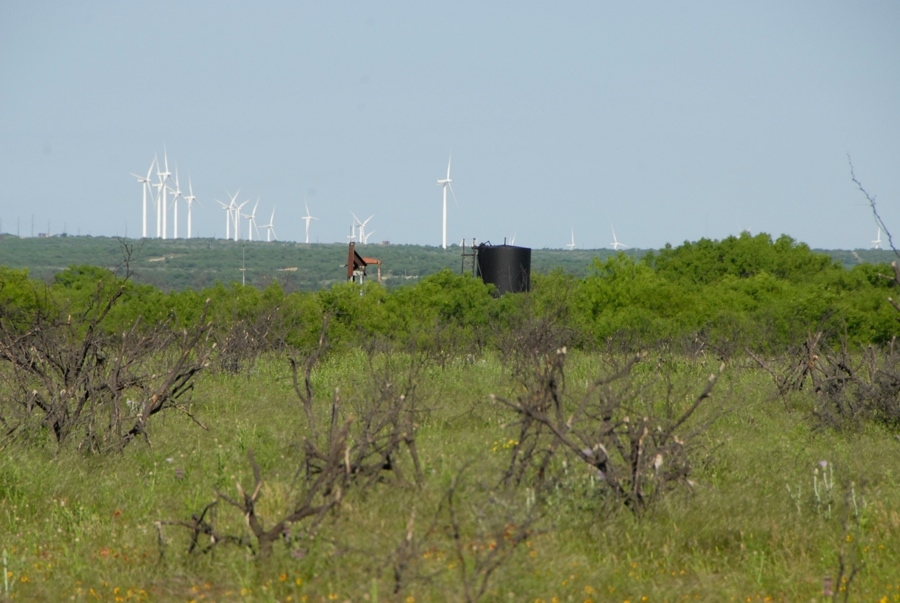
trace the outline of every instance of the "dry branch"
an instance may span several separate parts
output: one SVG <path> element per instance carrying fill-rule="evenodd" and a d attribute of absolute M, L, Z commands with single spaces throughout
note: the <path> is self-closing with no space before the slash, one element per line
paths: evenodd
<path fill-rule="evenodd" d="M 724 362 L 717 372 L 710 375 L 703 389 L 693 400 L 690 406 L 675 416 L 663 419 L 647 416 L 632 420 L 628 411 L 630 405 L 623 394 L 617 393 L 611 386 L 625 379 L 642 356 L 632 356 L 622 368 L 596 380 L 583 397 L 564 414 L 565 391 L 556 384 L 563 383 L 566 350 L 561 348 L 552 358 L 548 358 L 545 371 L 536 378 L 536 385 L 513 401 L 495 395 L 491 398 L 516 412 L 520 423 L 520 440 L 513 450 L 511 462 L 505 478 L 507 482 L 520 483 L 529 470 L 534 472 L 534 486 L 541 489 L 551 460 L 560 446 L 594 469 L 597 476 L 617 498 L 636 511 L 640 511 L 673 484 L 686 481 L 690 471 L 690 463 L 680 431 L 702 403 L 709 398 L 724 367 Z"/>

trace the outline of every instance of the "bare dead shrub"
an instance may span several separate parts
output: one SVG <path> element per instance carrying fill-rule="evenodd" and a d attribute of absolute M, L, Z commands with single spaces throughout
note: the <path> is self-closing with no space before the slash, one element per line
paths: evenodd
<path fill-rule="evenodd" d="M 806 340 L 799 344 L 789 349 L 779 358 L 768 360 L 746 348 L 747 354 L 763 369 L 772 377 L 778 395 L 782 396 L 792 391 L 802 391 L 808 382 L 812 383 L 813 390 L 817 388 L 817 365 L 821 365 L 819 356 L 821 343 L 823 339 L 823 332 L 818 331 L 808 333 Z"/>
<path fill-rule="evenodd" d="M 842 344 L 838 349 L 823 350 L 812 371 L 816 386 L 816 401 L 814 415 L 822 426 L 840 429 L 858 427 L 861 423 L 870 421 L 895 429 L 900 425 L 900 357 L 893 342 L 883 350 L 870 345 L 854 353 L 850 352 L 846 344 Z"/>
<path fill-rule="evenodd" d="M 329 439 L 338 420 L 349 422 L 346 456 L 348 470 L 355 480 L 367 483 L 385 478 L 386 470 L 398 483 L 409 485 L 398 461 L 405 451 L 412 465 L 414 475 L 411 483 L 420 484 L 422 476 L 415 438 L 419 422 L 425 411 L 420 404 L 418 389 L 424 368 L 429 363 L 429 356 L 412 352 L 398 352 L 388 343 L 377 339 L 366 342 L 368 369 L 363 378 L 367 383 L 361 395 L 352 396 L 344 403 L 339 404 L 338 390 L 334 392 L 331 409 L 331 428 L 327 431 L 319 427 L 315 398 L 311 382 L 311 372 L 327 346 L 325 320 L 316 349 L 309 352 L 302 362 L 295 355 L 290 358 L 294 377 L 295 391 L 303 404 L 307 415 L 308 433 L 305 442 L 308 459 L 316 459 L 316 449 Z M 302 364 L 304 368 L 303 388 L 299 385 L 298 368 Z"/>
<path fill-rule="evenodd" d="M 48 429 L 59 448 L 75 437 L 80 448 L 95 451 L 119 450 L 137 437 L 145 435 L 151 416 L 169 408 L 180 409 L 193 417 L 179 400 L 193 388 L 197 375 L 206 367 L 213 348 L 205 310 L 198 324 L 188 329 L 176 330 L 169 320 L 146 326 L 138 317 L 127 330 L 115 333 L 108 332 L 107 319 L 125 291 L 124 281 L 111 289 L 101 281 L 89 309 L 79 314 L 70 312 L 60 303 L 47 299 L 27 316 L 19 316 L 15 322 L 0 317 L 0 378 L 5 391 L 0 401 L 0 415 L 9 436 L 22 428 Z"/>
<path fill-rule="evenodd" d="M 545 356 L 557 349 L 571 345 L 576 339 L 576 332 L 567 324 L 567 308 L 563 306 L 546 312 L 539 312 L 530 298 L 523 298 L 523 301 L 505 324 L 497 323 L 493 325 L 494 329 L 493 338 L 503 366 L 514 378 L 523 383 L 529 380 L 535 371 L 539 370 Z"/>
<path fill-rule="evenodd" d="M 455 575 L 452 581 L 460 590 L 447 595 L 452 600 L 478 601 L 489 595 L 489 586 L 496 575 L 521 547 L 530 545 L 529 539 L 540 533 L 540 519 L 534 507 L 522 508 L 519 500 L 511 501 L 503 493 L 482 484 L 474 483 L 467 474 L 472 464 L 467 464 L 455 474 L 433 510 L 419 512 L 415 507 L 411 513 L 404 532 L 397 545 L 388 555 L 385 563 L 375 571 L 381 575 L 387 567 L 393 583 L 392 594 L 397 598 L 415 584 L 428 584 L 448 573 Z M 431 518 L 424 528 L 416 529 L 419 514 Z"/>
<path fill-rule="evenodd" d="M 710 376 L 702 390 L 685 408 L 671 387 L 664 399 L 641 402 L 633 389 L 632 369 L 644 359 L 644 355 L 634 355 L 596 379 L 579 398 L 569 394 L 565 378 L 566 349 L 562 348 L 544 358 L 543 366 L 523 393 L 513 400 L 496 396 L 492 398 L 515 412 L 518 435 L 510 452 L 510 462 L 503 480 L 509 484 L 529 483 L 540 493 L 553 483 L 553 462 L 564 454 L 587 465 L 594 471 L 596 478 L 614 498 L 636 512 L 640 512 L 675 486 L 686 484 L 692 468 L 690 441 L 707 428 L 709 423 L 701 423 L 688 430 L 688 422 L 702 403 L 709 398 L 724 366 Z"/>
<path fill-rule="evenodd" d="M 289 499 L 280 513 L 264 518 L 258 503 L 263 492 L 264 478 L 252 452 L 248 456 L 253 475 L 253 488 L 249 489 L 236 482 L 237 497 L 217 491 L 213 502 L 188 521 L 171 521 L 164 524 L 185 527 L 191 532 L 189 552 L 208 552 L 218 544 L 229 543 L 247 546 L 261 559 L 268 557 L 275 542 L 282 538 L 289 547 L 313 534 L 328 512 L 339 507 L 347 491 L 385 481 L 398 485 L 410 485 L 401 469 L 398 457 L 407 450 L 414 470 L 413 482 L 420 485 L 422 474 L 415 443 L 416 432 L 414 394 L 417 382 L 416 374 L 406 375 L 404 387 L 394 387 L 394 379 L 387 379 L 362 398 L 346 403 L 351 411 L 346 411 L 337 389 L 332 395 L 328 422 L 317 419 L 316 399 L 310 375 L 327 344 L 324 323 L 318 346 L 303 358 L 296 350 L 290 358 L 295 390 L 305 409 L 308 424 L 301 448 L 302 453 L 289 485 Z M 245 518 L 246 529 L 236 533 L 227 531 L 211 512 L 221 501 Z M 210 536 L 210 544 L 200 548 L 195 544 L 203 536 Z"/>
<path fill-rule="evenodd" d="M 312 372 L 315 366 L 328 347 L 326 336 L 329 317 L 327 313 L 323 318 L 321 330 L 316 347 L 305 354 L 302 360 L 298 359 L 300 355 L 297 350 L 292 350 L 288 357 L 292 372 L 292 382 L 295 392 L 303 405 L 307 420 L 310 433 L 317 433 L 313 402 Z M 303 387 L 300 383 L 299 374 L 301 363 L 303 370 Z"/>
<path fill-rule="evenodd" d="M 462 473 L 455 476 L 445 494 L 440 511 L 444 513 L 444 522 L 437 524 L 449 541 L 465 599 L 469 603 L 479 600 L 485 596 L 492 577 L 536 531 L 537 516 L 529 512 L 523 513 L 492 491 L 487 492 L 487 505 L 481 497 L 468 495 L 459 491 Z"/>
<path fill-rule="evenodd" d="M 800 391 L 806 387 L 816 395 L 813 415 L 819 427 L 841 430 L 859 428 L 864 422 L 873 422 L 893 428 L 900 426 L 900 353 L 896 349 L 896 340 L 884 347 L 868 346 L 852 351 L 845 340 L 835 346 L 824 345 L 822 331 L 809 334 L 806 342 L 780 361 L 781 366 L 773 367 L 773 363 L 751 354 L 758 364 L 772 376 L 779 395 L 783 396 L 791 391 Z"/>
<path fill-rule="evenodd" d="M 348 423 L 335 430 L 330 449 L 326 451 L 316 450 L 316 473 L 303 475 L 298 472 L 292 486 L 293 495 L 289 506 L 276 518 L 266 518 L 260 513 L 258 505 L 263 490 L 264 482 L 261 470 L 255 459 L 252 449 L 247 452 L 253 475 L 253 486 L 249 491 L 239 480 L 235 482 L 236 497 L 216 490 L 215 498 L 198 513 L 193 514 L 190 521 L 159 521 L 160 531 L 161 557 L 164 553 L 165 540 L 160 526 L 168 525 L 187 528 L 191 534 L 187 553 L 208 553 L 221 544 L 233 544 L 249 548 L 261 559 L 268 558 L 276 541 L 283 540 L 290 546 L 292 541 L 312 534 L 330 510 L 340 505 L 344 491 L 342 487 L 349 469 L 344 457 Z M 234 533 L 223 526 L 216 511 L 222 502 L 238 511 L 246 528 Z"/>
<path fill-rule="evenodd" d="M 366 396 L 348 401 L 348 405 L 356 419 L 353 426 L 354 439 L 359 443 L 359 449 L 356 453 L 360 458 L 360 466 L 364 457 L 372 457 L 385 470 L 390 470 L 400 484 L 421 486 L 423 477 L 415 437 L 419 426 L 430 410 L 424 405 L 418 391 L 425 369 L 433 360 L 427 355 L 411 351 L 396 353 L 390 348 L 384 348 L 377 342 L 372 342 L 366 349 L 369 368 L 369 392 Z M 407 480 L 398 459 L 405 451 L 408 455 L 413 471 L 412 481 Z M 383 473 L 375 471 L 369 479 L 382 477 Z"/>
<path fill-rule="evenodd" d="M 225 329 L 216 331 L 213 335 L 217 348 L 216 365 L 223 373 L 236 374 L 252 370 L 261 354 L 283 345 L 283 328 L 279 308 L 263 310 L 251 319 L 236 320 Z"/>

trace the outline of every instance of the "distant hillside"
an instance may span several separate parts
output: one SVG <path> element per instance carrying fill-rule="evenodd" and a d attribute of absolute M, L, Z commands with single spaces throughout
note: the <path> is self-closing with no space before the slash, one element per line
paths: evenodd
<path fill-rule="evenodd" d="M 151 284 L 165 290 L 208 287 L 218 282 L 240 282 L 243 274 L 247 284 L 264 286 L 276 279 L 288 290 L 317 290 L 344 281 L 346 274 L 347 244 L 308 244 L 289 242 L 236 242 L 219 239 L 139 240 L 122 240 L 108 237 L 64 236 L 45 238 L 20 238 L 10 235 L 0 235 L 0 265 L 16 268 L 26 268 L 32 276 L 47 279 L 70 265 L 88 264 L 117 269 L 123 267 L 127 248 L 131 249 L 130 264 L 136 282 Z M 387 287 L 401 286 L 446 268 L 459 272 L 463 265 L 462 250 L 457 244 L 445 250 L 438 247 L 407 245 L 365 245 L 357 248 L 361 255 L 378 258 L 383 262 L 382 279 Z M 607 249 L 592 250 L 534 249 L 532 253 L 532 272 L 543 273 L 558 269 L 577 276 L 586 276 L 594 258 L 604 260 L 615 253 Z M 843 251 L 816 250 L 829 255 L 848 268 L 860 263 L 888 262 L 894 259 L 893 252 L 870 250 Z M 647 250 L 627 250 L 626 254 L 641 257 Z M 471 258 L 466 258 L 465 270 L 471 270 Z"/>

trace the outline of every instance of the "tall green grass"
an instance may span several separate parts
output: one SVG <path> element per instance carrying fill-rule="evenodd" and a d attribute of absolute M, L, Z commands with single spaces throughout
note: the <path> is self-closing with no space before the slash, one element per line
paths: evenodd
<path fill-rule="evenodd" d="M 43 445 L 39 437 L 6 441 L 0 457 L 0 538 L 7 573 L 0 598 L 22 601 L 463 601 L 465 578 L 477 583 L 479 561 L 512 542 L 514 529 L 534 519 L 532 534 L 490 575 L 483 601 L 823 601 L 823 578 L 836 575 L 841 553 L 847 566 L 862 567 L 850 587 L 851 601 L 900 601 L 900 444 L 893 433 L 874 427 L 842 433 L 816 429 L 810 419 L 815 394 L 803 392 L 776 399 L 769 376 L 737 362 L 727 368 L 712 397 L 692 423 L 716 420 L 695 438 L 693 487 L 672 493 L 640 515 L 604 497 L 602 487 L 585 467 L 570 461 L 554 493 L 534 501 L 527 487 L 501 491 L 495 486 L 506 463 L 514 416 L 489 400 L 490 393 L 513 397 L 523 385 L 494 356 L 423 365 L 416 390 L 419 417 L 417 441 L 425 481 L 420 488 L 396 485 L 389 472 L 370 489 L 349 489 L 339 510 L 328 517 L 313 537 L 276 547 L 272 557 L 261 562 L 245 547 L 223 544 L 204 554 L 187 555 L 189 531 L 173 523 L 188 521 L 220 492 L 236 497 L 236 483 L 253 484 L 247 451 L 252 449 L 266 479 L 257 509 L 272 522 L 288 505 L 306 433 L 304 410 L 293 390 L 286 358 L 266 357 L 241 375 L 207 374 L 197 383 L 190 409 L 203 428 L 182 412 L 168 411 L 153 419 L 147 440 L 133 444 L 120 454 L 93 456 Z M 343 414 L 350 416 L 379 380 L 402 381 L 414 359 L 400 355 L 370 358 L 362 351 L 332 355 L 313 374 L 317 410 L 325 421 L 337 388 Z M 632 375 L 634 395 L 651 397 L 670 388 L 688 400 L 701 389 L 710 366 L 668 357 L 649 359 Z M 605 361 L 602 355 L 571 354 L 566 386 L 577 392 Z M 213 512 L 223 532 L 243 533 L 244 517 L 221 503 Z M 458 539 L 454 541 L 448 518 L 448 492 L 452 487 Z M 409 457 L 395 459 L 407 476 L 412 474 Z M 834 479 L 823 484 L 823 469 Z"/>

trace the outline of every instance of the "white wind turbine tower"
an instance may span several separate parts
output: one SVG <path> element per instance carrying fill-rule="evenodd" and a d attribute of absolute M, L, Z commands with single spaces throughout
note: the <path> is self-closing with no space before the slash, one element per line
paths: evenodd
<path fill-rule="evenodd" d="M 611 227 L 613 236 L 613 242 L 610 244 L 613 250 L 624 250 L 629 248 L 618 240 L 615 233 L 614 228 Z"/>
<path fill-rule="evenodd" d="M 238 205 L 235 204 L 233 210 L 232 216 L 234 221 L 234 241 L 239 241 L 239 220 L 241 216 L 241 209 L 250 201 L 248 200 Z M 232 203 L 236 203 L 233 199 Z"/>
<path fill-rule="evenodd" d="M 316 220 L 319 218 L 312 217 L 309 212 L 308 203 L 305 203 L 306 209 L 306 215 L 301 218 L 305 221 L 305 225 L 306 239 L 305 241 L 308 245 L 309 241 L 309 236 L 310 224 L 312 220 Z M 274 208 L 273 210 L 273 216 L 274 214 Z"/>
<path fill-rule="evenodd" d="M 147 238 L 147 196 L 151 186 L 151 176 L 156 160 L 154 159 L 149 168 L 146 177 L 132 173 L 133 176 L 136 177 L 138 182 L 142 184 L 142 238 Z"/>
<path fill-rule="evenodd" d="M 166 193 L 165 192 L 165 181 L 168 177 L 168 173 L 160 172 L 160 165 L 158 162 L 158 158 L 154 158 L 154 163 L 156 164 L 156 168 L 158 181 L 154 185 L 157 189 L 157 194 L 155 202 L 156 206 L 156 238 L 161 238 L 163 222 L 162 217 L 162 207 L 165 202 Z"/>
<path fill-rule="evenodd" d="M 226 228 L 225 239 L 227 240 L 231 239 L 230 228 L 232 221 L 232 212 L 234 211 L 235 201 L 241 189 L 238 189 L 234 196 L 226 192 L 230 199 L 229 203 L 226 204 L 218 200 L 215 201 L 220 204 L 226 213 Z"/>
<path fill-rule="evenodd" d="M 162 235 L 162 239 L 167 239 L 167 194 L 168 190 L 167 183 L 171 175 L 169 171 L 167 160 L 167 153 L 164 153 L 164 158 L 165 170 L 162 174 L 158 172 L 162 185 L 160 191 L 162 197 L 160 200 L 160 206 L 158 209 L 158 214 L 160 209 L 162 213 L 161 217 Z"/>
<path fill-rule="evenodd" d="M 259 198 L 258 198 L 252 210 L 251 214 L 243 216 L 248 220 L 248 240 L 252 242 L 253 240 L 253 230 L 255 229 L 257 232 L 257 238 L 259 234 L 259 230 L 255 218 L 255 214 L 258 207 L 259 202 Z"/>
<path fill-rule="evenodd" d="M 356 231 L 356 223 L 355 221 L 351 223 L 351 234 L 347 236 L 349 242 L 354 242 L 357 240 Z"/>
<path fill-rule="evenodd" d="M 371 215 L 364 221 L 360 221 L 358 217 L 357 217 L 351 212 L 354 218 L 356 226 L 358 227 L 358 242 L 365 244 L 368 238 L 372 233 L 366 234 L 365 229 L 366 224 L 375 216 Z"/>
<path fill-rule="evenodd" d="M 363 238 L 365 235 L 366 230 L 362 223 L 351 210 L 350 214 L 353 218 L 353 232 L 358 234 L 354 235 L 356 242 L 361 243 L 363 242 Z"/>
<path fill-rule="evenodd" d="M 226 240 L 230 238 L 230 222 L 231 224 L 230 212 L 231 210 L 230 205 L 224 203 L 218 200 L 215 201 L 225 210 L 226 214 L 226 229 L 225 238 Z"/>
<path fill-rule="evenodd" d="M 173 239 L 178 239 L 178 201 L 180 196 L 183 200 L 182 190 L 181 192 L 178 176 L 178 171 L 176 166 L 175 179 L 175 189 L 169 189 L 173 196 L 172 202 L 173 204 Z"/>
<path fill-rule="evenodd" d="M 574 231 L 574 226 L 572 227 L 571 238 L 571 242 L 566 245 L 566 246 L 570 251 L 574 250 L 575 246 Z"/>
<path fill-rule="evenodd" d="M 189 195 L 183 197 L 183 198 L 187 205 L 187 237 L 189 240 L 192 236 L 192 204 L 197 201 L 192 191 L 192 186 L 190 176 L 189 178 Z"/>
<path fill-rule="evenodd" d="M 877 236 L 875 240 L 872 241 L 872 249 L 878 250 L 882 249 L 882 242 L 880 237 L 881 233 L 881 228 L 879 227 L 877 232 Z"/>
<path fill-rule="evenodd" d="M 368 238 L 374 234 L 374 231 L 369 232 L 365 232 L 365 226 L 372 217 L 371 215 L 368 219 L 363 222 L 360 226 L 360 239 L 363 244 L 367 244 Z"/>
<path fill-rule="evenodd" d="M 270 218 L 269 223 L 262 225 L 262 228 L 266 229 L 267 235 L 267 242 L 271 242 L 273 239 L 277 240 L 277 236 L 274 229 L 274 217 L 275 209 L 274 206 Z M 307 241 L 308 239 L 308 233 L 307 235 Z"/>
<path fill-rule="evenodd" d="M 450 169 L 452 158 L 452 153 L 448 161 L 447 174 L 445 179 L 438 179 L 437 184 L 442 186 L 443 192 L 442 221 L 442 248 L 447 249 L 447 191 L 449 188 L 455 199 L 455 194 L 452 188 L 450 174 Z"/>

